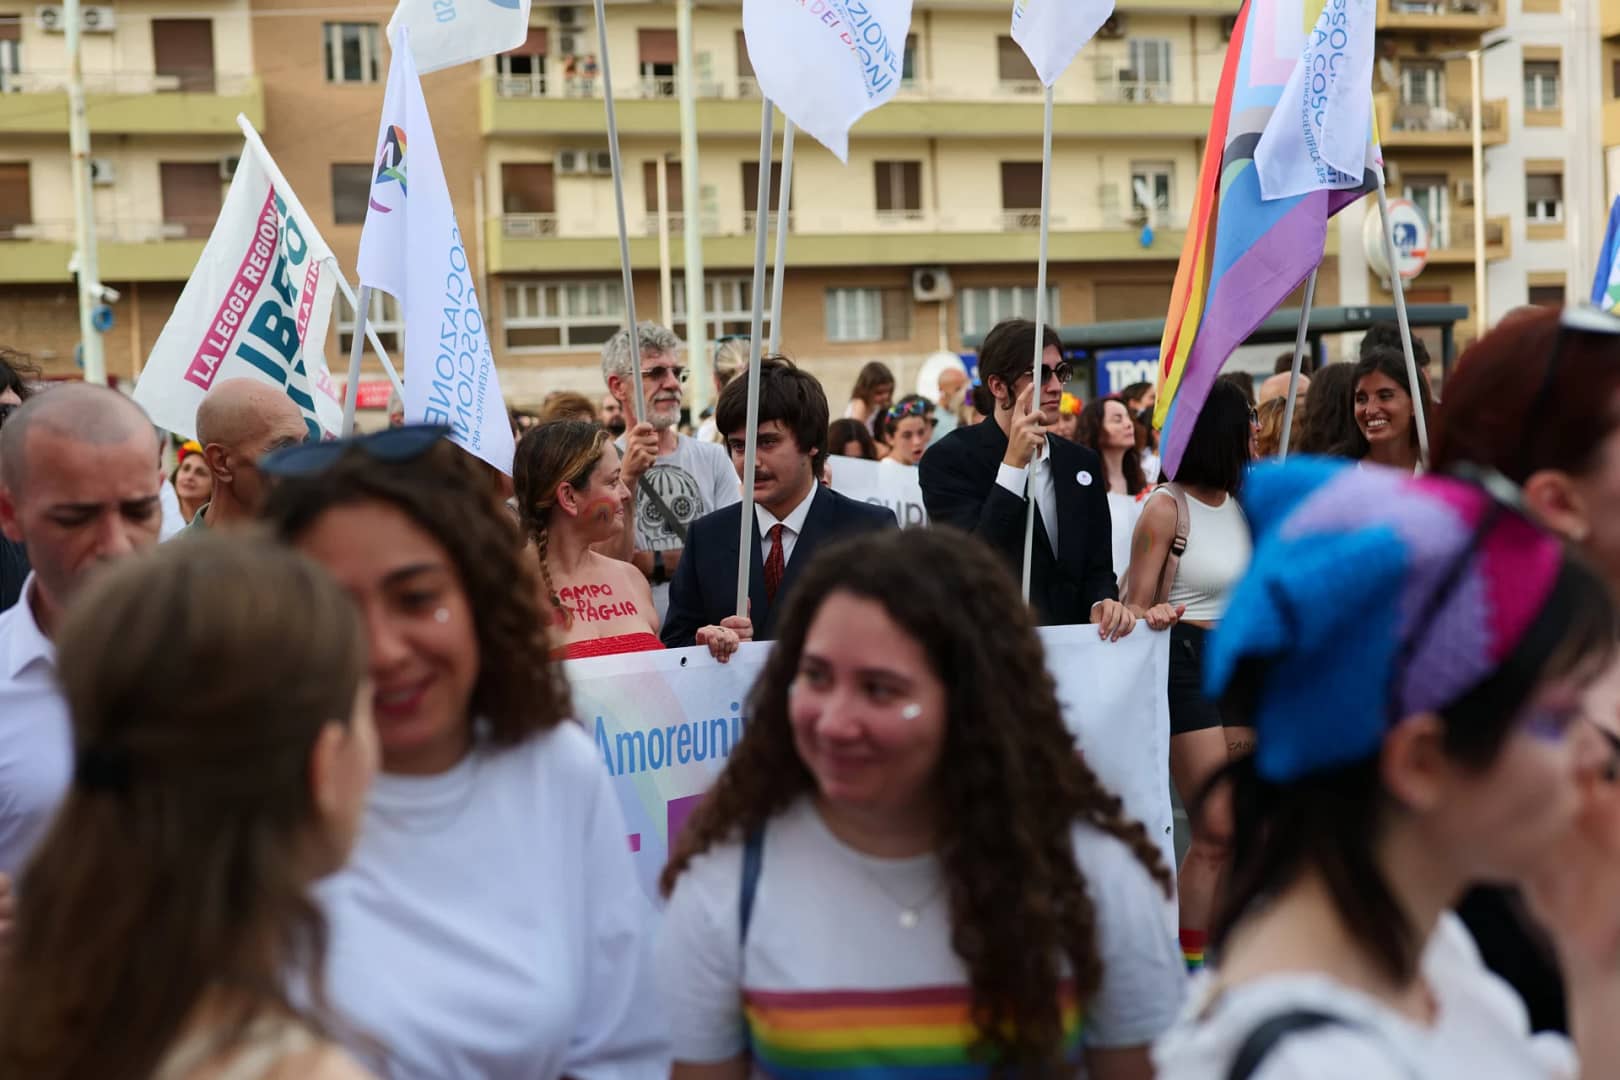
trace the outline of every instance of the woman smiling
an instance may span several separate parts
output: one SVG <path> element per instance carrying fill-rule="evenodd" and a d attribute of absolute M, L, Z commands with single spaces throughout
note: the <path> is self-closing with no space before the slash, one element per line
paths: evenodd
<path fill-rule="evenodd" d="M 1422 406 L 1426 419 L 1431 414 L 1427 384 L 1419 379 L 1417 398 L 1412 395 L 1403 353 L 1396 349 L 1378 348 L 1368 352 L 1356 365 L 1352 385 L 1353 404 L 1356 433 L 1346 456 L 1412 473 L 1421 466 L 1420 446 L 1414 416 L 1415 408 Z"/>

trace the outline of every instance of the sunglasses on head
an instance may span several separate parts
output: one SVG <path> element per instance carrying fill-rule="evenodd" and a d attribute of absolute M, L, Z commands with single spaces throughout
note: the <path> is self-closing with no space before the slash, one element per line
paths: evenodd
<path fill-rule="evenodd" d="M 383 463 L 398 464 L 413 461 L 425 455 L 441 439 L 449 435 L 452 429 L 444 425 L 416 424 L 385 429 L 374 433 L 342 439 L 308 443 L 278 451 L 265 457 L 259 464 L 260 472 L 279 478 L 293 478 L 313 476 L 328 470 L 352 451 Z"/>
<path fill-rule="evenodd" d="M 1620 337 L 1620 317 L 1592 306 L 1582 304 L 1563 308 L 1560 315 L 1558 331 L 1553 350 L 1527 416 L 1537 416 L 1548 405 L 1569 337 L 1574 334 L 1583 334 Z"/>

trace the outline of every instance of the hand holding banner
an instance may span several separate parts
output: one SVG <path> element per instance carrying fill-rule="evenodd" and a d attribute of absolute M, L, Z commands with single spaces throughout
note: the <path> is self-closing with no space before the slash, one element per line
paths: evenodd
<path fill-rule="evenodd" d="M 523 43 L 527 35 L 531 4 L 530 0 L 400 0 L 387 26 L 386 36 L 392 42 L 401 25 L 409 31 L 416 69 L 420 75 L 512 49 Z"/>

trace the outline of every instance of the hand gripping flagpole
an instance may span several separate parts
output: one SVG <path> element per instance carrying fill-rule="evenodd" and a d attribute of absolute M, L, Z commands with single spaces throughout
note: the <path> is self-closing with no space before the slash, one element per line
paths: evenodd
<path fill-rule="evenodd" d="M 595 9 L 610 158 L 616 207 L 622 278 L 628 329 L 633 390 L 630 396 L 633 402 L 635 422 L 639 424 L 645 420 L 645 405 L 642 376 L 641 351 L 633 291 L 633 278 L 625 206 L 623 176 L 607 36 L 604 0 L 595 0 Z"/>
<path fill-rule="evenodd" d="M 1379 209 L 1381 218 L 1383 246 L 1389 274 L 1414 409 L 1414 421 L 1418 435 L 1421 460 L 1426 468 L 1429 459 L 1429 443 L 1426 418 L 1418 388 L 1421 376 L 1416 365 L 1404 293 L 1404 284 L 1398 267 L 1388 207 L 1384 171 L 1380 163 L 1375 171 Z"/>
<path fill-rule="evenodd" d="M 1048 253 L 1054 101 L 1054 89 L 1049 84 L 1045 89 L 1041 196 L 1033 367 L 1030 410 L 1032 414 L 1040 411 L 1043 388 L 1042 367 L 1046 319 Z M 1025 602 L 1029 601 L 1031 589 L 1031 572 L 1036 504 L 1036 487 L 1035 480 L 1036 460 L 1032 458 L 1027 467 L 1027 505 L 1022 572 L 1022 591 Z"/>
<path fill-rule="evenodd" d="M 755 226 L 755 252 L 747 393 L 746 431 L 741 494 L 739 557 L 737 583 L 737 616 L 749 617 L 749 584 L 755 524 L 754 499 L 761 362 L 763 350 L 762 327 L 765 299 L 764 286 L 771 186 L 770 173 L 774 121 L 773 104 L 769 98 L 763 98 Z"/>
<path fill-rule="evenodd" d="M 1288 456 L 1303 358 L 1319 269 L 1312 269 L 1307 280 L 1297 330 L 1290 379 L 1285 406 L 1279 455 L 1279 461 L 1285 462 Z"/>
<path fill-rule="evenodd" d="M 771 326 L 769 337 L 769 352 L 774 355 L 780 352 L 782 333 L 782 312 L 786 254 L 791 204 L 791 191 L 796 127 L 791 120 L 785 120 L 784 128 L 781 175 L 778 191 L 778 207 L 776 227 L 776 242 L 772 283 Z"/>

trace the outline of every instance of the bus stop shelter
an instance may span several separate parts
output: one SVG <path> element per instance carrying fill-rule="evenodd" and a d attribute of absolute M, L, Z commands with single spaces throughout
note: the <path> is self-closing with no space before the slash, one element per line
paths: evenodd
<path fill-rule="evenodd" d="M 1064 344 L 1065 357 L 1077 366 L 1075 383 L 1089 396 L 1118 391 L 1128 382 L 1153 380 L 1165 323 L 1163 317 L 1059 327 L 1058 332 Z M 1314 363 L 1307 364 L 1307 372 L 1325 362 L 1326 356 L 1323 340 L 1328 335 L 1363 332 L 1376 323 L 1397 321 L 1394 306 L 1362 306 L 1313 307 L 1307 331 L 1307 341 Z M 1440 335 L 1442 373 L 1449 373 L 1456 351 L 1454 324 L 1468 318 L 1468 307 L 1451 304 L 1411 304 L 1406 307 L 1412 330 L 1437 329 Z M 1291 347 L 1296 337 L 1300 311 L 1296 307 L 1277 310 L 1246 340 L 1245 345 L 1283 345 Z M 968 362 L 976 370 L 977 352 L 984 334 L 964 336 L 964 349 L 973 350 Z"/>

